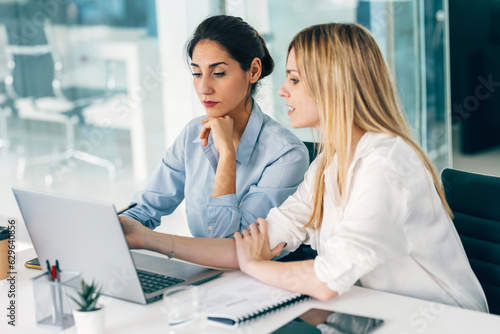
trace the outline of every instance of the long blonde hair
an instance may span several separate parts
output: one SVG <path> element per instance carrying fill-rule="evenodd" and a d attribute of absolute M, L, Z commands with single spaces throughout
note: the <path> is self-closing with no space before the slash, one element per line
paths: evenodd
<path fill-rule="evenodd" d="M 365 131 L 384 133 L 402 138 L 416 153 L 419 159 L 432 176 L 434 186 L 448 215 L 452 216 L 451 210 L 447 203 L 435 168 L 420 146 L 413 140 L 405 117 L 398 103 L 397 92 L 384 58 L 376 42 L 367 29 L 358 24 L 329 23 L 308 27 L 297 34 L 290 43 L 289 51 L 294 48 L 299 75 L 307 91 L 317 103 L 322 131 L 319 149 L 322 153 L 315 177 L 312 205 L 313 210 L 311 218 L 305 227 L 320 228 L 323 217 L 324 171 L 332 164 L 336 152 L 338 161 L 338 182 L 341 195 L 346 186 L 347 172 L 346 160 L 353 147 L 353 124 Z"/>

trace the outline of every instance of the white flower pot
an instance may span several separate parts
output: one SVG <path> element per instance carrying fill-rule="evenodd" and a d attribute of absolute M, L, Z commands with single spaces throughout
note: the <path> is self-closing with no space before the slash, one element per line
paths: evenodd
<path fill-rule="evenodd" d="M 104 334 L 105 324 L 105 314 L 104 309 L 101 305 L 98 310 L 84 312 L 77 309 L 73 309 L 73 315 L 77 332 L 79 334 Z"/>

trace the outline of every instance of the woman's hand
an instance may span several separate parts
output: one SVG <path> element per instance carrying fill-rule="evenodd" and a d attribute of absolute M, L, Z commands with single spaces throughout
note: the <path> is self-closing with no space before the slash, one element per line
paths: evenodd
<path fill-rule="evenodd" d="M 128 246 L 132 249 L 141 249 L 146 248 L 145 245 L 146 236 L 151 230 L 143 225 L 138 221 L 127 216 L 120 215 L 122 216 L 118 216 L 120 222 L 125 235 Z"/>
<path fill-rule="evenodd" d="M 215 198 L 224 195 L 236 193 L 236 151 L 235 146 L 233 143 L 233 120 L 230 116 L 226 116 L 218 118 L 207 118 L 202 120 L 203 125 L 200 134 L 203 146 L 207 145 L 210 132 L 211 132 L 215 147 L 219 154 L 219 161 L 218 163 L 211 196 Z"/>
<path fill-rule="evenodd" d="M 273 249 L 270 249 L 268 233 L 267 232 L 267 222 L 265 219 L 259 218 L 256 223 L 250 224 L 249 229 L 241 232 L 242 233 L 236 232 L 234 235 L 236 246 L 236 251 L 239 265 L 241 270 L 246 273 L 250 274 L 252 262 L 267 261 L 280 254 L 286 243 L 284 242 L 281 243 Z"/>
<path fill-rule="evenodd" d="M 202 141 L 203 146 L 207 146 L 210 132 L 212 132 L 213 139 L 216 150 L 220 153 L 234 153 L 235 149 L 233 143 L 233 119 L 227 115 L 222 117 L 216 118 L 206 118 L 202 120 L 203 126 L 200 132 L 200 138 Z"/>

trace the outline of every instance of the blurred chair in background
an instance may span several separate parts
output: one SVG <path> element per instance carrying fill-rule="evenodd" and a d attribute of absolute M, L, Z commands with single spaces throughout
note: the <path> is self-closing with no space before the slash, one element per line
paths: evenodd
<path fill-rule="evenodd" d="M 8 135 L 7 120 L 8 117 L 16 114 L 16 110 L 14 105 L 14 101 L 11 99 L 7 93 L 4 82 L 6 73 L 6 66 L 5 62 L 0 64 L 0 149 L 9 149 L 12 143 Z M 0 50 L 2 50 L 7 41 L 7 37 L 6 32 L 3 26 L 0 26 Z M 1 60 L 4 55 L 0 54 L 0 58 Z"/>
<path fill-rule="evenodd" d="M 11 141 L 8 136 L 7 119 L 10 116 L 15 113 L 14 101 L 9 97 L 5 89 L 4 81 L 1 81 L 0 84 L 0 149 L 4 148 L 9 149 L 11 145 Z"/>
<path fill-rule="evenodd" d="M 24 20 L 17 20 L 6 24 L 8 44 L 5 48 L 7 56 L 7 65 L 9 72 L 5 81 L 5 88 L 10 98 L 15 101 L 21 117 L 26 110 L 30 109 L 34 111 L 27 117 L 49 121 L 64 122 L 66 132 L 66 148 L 64 152 L 36 157 L 27 161 L 25 157 L 21 157 L 18 162 L 17 172 L 18 178 L 23 178 L 27 167 L 49 163 L 53 165 L 62 164 L 73 166 L 70 162 L 74 159 L 107 168 L 109 179 L 114 179 L 116 175 L 115 165 L 110 161 L 78 149 L 75 140 L 75 124 L 84 124 L 83 110 L 89 106 L 104 102 L 112 97 L 115 92 L 114 69 L 114 62 L 107 62 L 106 66 L 107 76 L 104 89 L 100 89 L 72 86 L 66 87 L 63 83 L 64 65 L 58 53 L 52 28 L 50 21 L 45 20 L 43 26 L 36 30 L 27 38 L 23 34 L 26 28 L 22 26 Z"/>

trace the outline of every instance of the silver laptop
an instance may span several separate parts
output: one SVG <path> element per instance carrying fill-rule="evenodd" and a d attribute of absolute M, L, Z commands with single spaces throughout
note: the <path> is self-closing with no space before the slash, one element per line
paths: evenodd
<path fill-rule="evenodd" d="M 87 282 L 94 280 L 102 286 L 104 294 L 121 299 L 142 304 L 150 303 L 161 298 L 164 291 L 173 285 L 186 284 L 200 284 L 221 275 L 222 271 L 212 269 L 192 264 L 144 254 L 129 250 L 127 243 L 113 204 L 18 188 L 12 188 L 29 234 L 43 270 L 47 270 L 45 264 L 47 260 L 53 265 L 57 259 L 61 270 L 79 271 Z"/>

